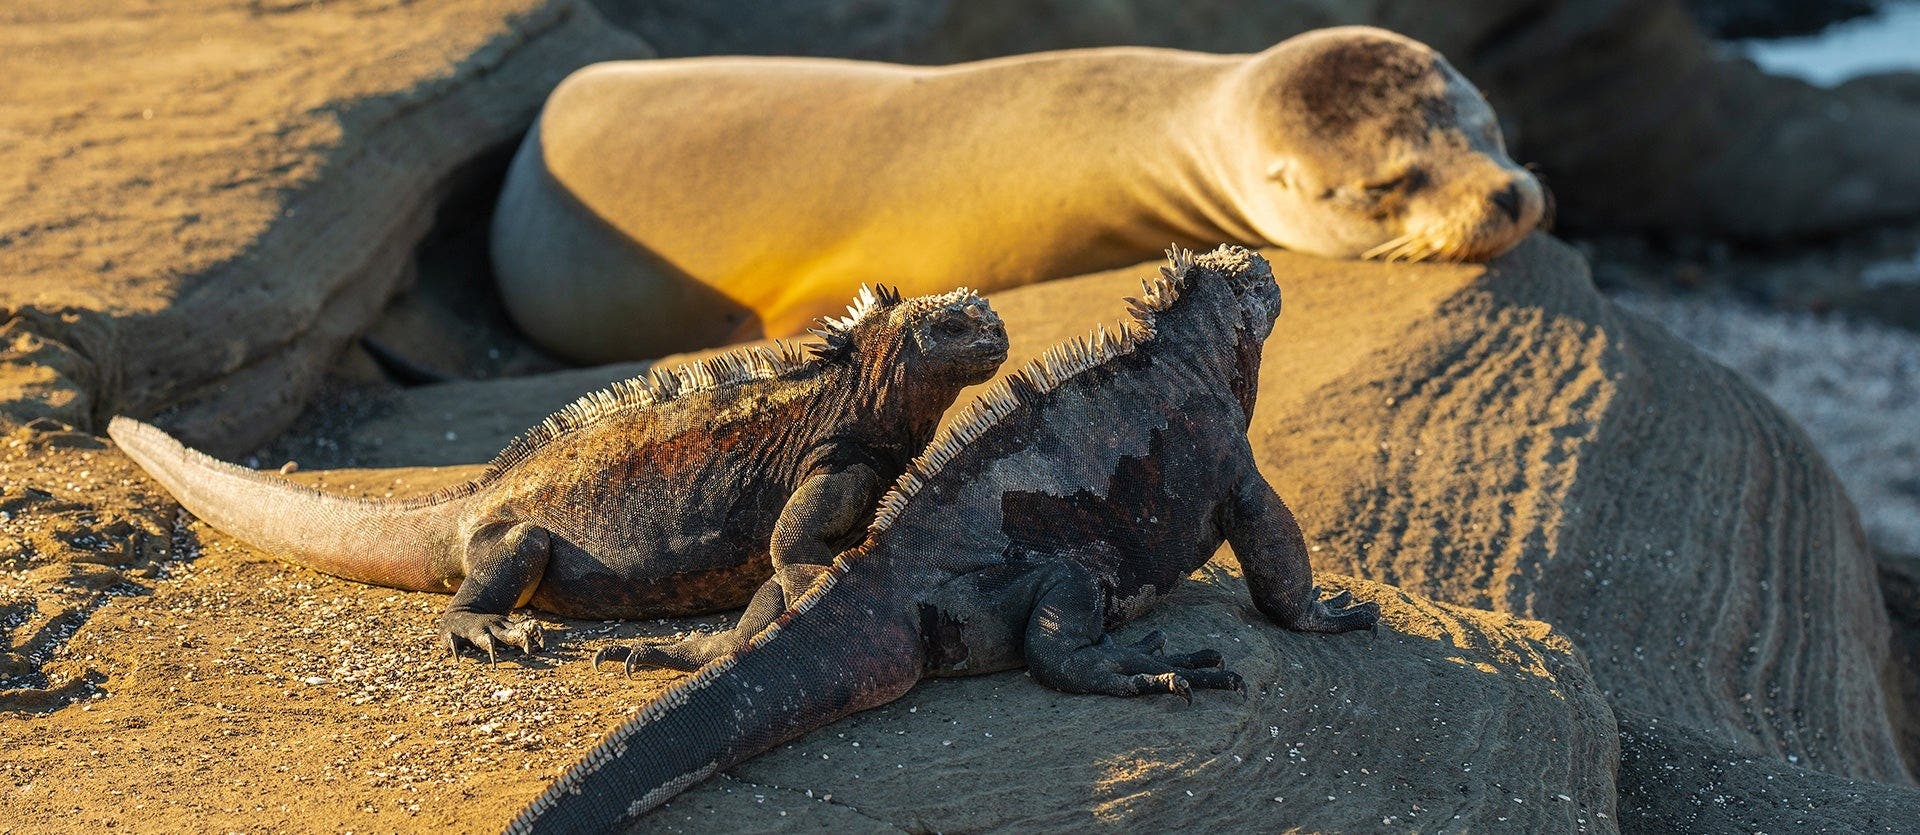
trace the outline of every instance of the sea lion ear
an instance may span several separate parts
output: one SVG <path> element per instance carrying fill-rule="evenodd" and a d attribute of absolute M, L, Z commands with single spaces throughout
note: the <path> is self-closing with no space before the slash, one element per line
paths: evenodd
<path fill-rule="evenodd" d="M 1292 174 L 1295 163 L 1292 158 L 1279 158 L 1269 164 L 1265 171 L 1266 178 L 1283 188 L 1292 188 L 1294 184 Z"/>

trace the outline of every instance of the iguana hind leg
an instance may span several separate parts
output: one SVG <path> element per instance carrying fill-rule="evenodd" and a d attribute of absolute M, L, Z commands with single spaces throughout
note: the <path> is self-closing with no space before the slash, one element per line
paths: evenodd
<path fill-rule="evenodd" d="M 1191 701 L 1191 688 L 1246 690 L 1238 674 L 1220 668 L 1220 654 L 1209 649 L 1165 658 L 1154 655 L 1164 648 L 1165 636 L 1155 631 L 1134 644 L 1120 644 L 1105 632 L 1099 585 L 1083 569 L 1067 569 L 1043 591 L 1029 619 L 1024 656 L 1036 681 L 1064 692 L 1133 696 L 1151 694 L 1174 694 Z"/>
<path fill-rule="evenodd" d="M 758 590 L 734 627 L 726 631 L 697 635 L 679 640 L 639 644 L 629 647 L 614 646 L 601 649 L 594 658 L 595 667 L 606 661 L 621 660 L 628 675 L 640 667 L 660 667 L 691 672 L 720 657 L 744 647 L 749 640 L 781 615 L 830 566 L 805 564 L 784 566 Z"/>
<path fill-rule="evenodd" d="M 484 529 L 467 545 L 466 574 L 439 622 L 442 640 L 457 661 L 459 647 L 463 642 L 485 652 L 490 663 L 496 660 L 498 645 L 512 645 L 529 654 L 544 647 L 544 634 L 536 621 L 510 619 L 511 610 L 529 597 L 541 579 L 551 553 L 552 537 L 546 530 L 531 524 L 503 524 Z"/>

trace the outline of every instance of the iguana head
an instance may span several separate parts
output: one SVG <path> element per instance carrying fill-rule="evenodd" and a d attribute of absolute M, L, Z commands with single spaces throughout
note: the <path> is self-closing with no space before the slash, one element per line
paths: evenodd
<path fill-rule="evenodd" d="M 1241 247 L 1223 246 L 1196 259 L 1200 263 L 1217 268 L 1223 273 L 1238 302 L 1245 319 L 1246 328 L 1253 343 L 1262 343 L 1269 336 L 1281 310 L 1281 293 L 1268 261 L 1257 254 Z"/>
<path fill-rule="evenodd" d="M 1231 388 L 1247 415 L 1252 415 L 1264 342 L 1271 333 L 1281 307 L 1281 295 L 1268 261 L 1256 253 L 1239 246 L 1225 245 L 1199 256 L 1176 247 L 1168 249 L 1169 263 L 1157 278 L 1145 282 L 1145 294 L 1135 305 L 1136 324 L 1129 334 L 1145 334 L 1154 341 L 1174 343 L 1198 361 L 1199 366 L 1216 369 L 1220 383 Z"/>
<path fill-rule="evenodd" d="M 823 319 L 821 327 L 813 331 L 825 340 L 815 351 L 822 357 L 854 357 L 864 364 L 881 363 L 900 366 L 921 382 L 941 381 L 958 388 L 991 379 L 1008 355 L 1008 339 L 1002 321 L 984 299 L 965 287 L 943 294 L 903 299 L 897 290 L 883 285 L 863 286 L 844 317 Z"/>
<path fill-rule="evenodd" d="M 1158 278 L 1145 283 L 1145 293 L 1135 311 L 1150 328 L 1158 329 L 1160 322 L 1176 308 L 1192 309 L 1186 328 L 1199 334 L 1229 335 L 1228 330 L 1257 346 L 1269 336 L 1281 309 L 1281 294 L 1268 261 L 1256 253 L 1240 246 L 1224 245 L 1200 255 L 1172 246 L 1167 252 L 1169 261 Z"/>

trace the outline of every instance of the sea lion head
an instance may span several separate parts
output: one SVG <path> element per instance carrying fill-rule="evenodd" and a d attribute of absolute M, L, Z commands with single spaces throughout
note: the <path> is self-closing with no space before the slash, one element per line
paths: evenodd
<path fill-rule="evenodd" d="M 1541 222 L 1547 195 L 1536 177 L 1508 157 L 1497 120 L 1486 98 L 1439 54 L 1419 41 L 1371 27 L 1343 27 L 1312 32 L 1288 40 L 1250 59 L 1236 96 L 1251 98 L 1254 157 L 1239 162 L 1251 169 L 1240 176 L 1242 209 L 1256 231 L 1271 242 L 1294 250 L 1333 257 L 1399 260 L 1485 260 L 1511 248 Z"/>

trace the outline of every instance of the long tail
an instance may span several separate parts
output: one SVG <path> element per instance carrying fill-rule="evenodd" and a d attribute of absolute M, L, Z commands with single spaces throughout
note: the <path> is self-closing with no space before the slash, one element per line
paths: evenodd
<path fill-rule="evenodd" d="M 453 545 L 461 502 L 450 495 L 431 500 L 373 501 L 330 495 L 266 474 L 223 462 L 186 447 L 160 429 L 126 417 L 114 417 L 107 431 L 120 448 L 197 517 L 258 549 L 315 570 L 353 580 L 415 591 L 450 591 L 432 569 L 435 559 L 443 559 Z"/>
<path fill-rule="evenodd" d="M 908 692 L 921 675 L 922 653 L 917 635 L 906 620 L 873 616 L 888 609 L 871 595 L 891 593 L 886 584 L 847 578 L 841 564 L 741 650 L 714 661 L 666 691 L 609 734 L 520 813 L 505 829 L 511 835 L 608 832 L 717 772 L 845 716 L 889 702 Z"/>

